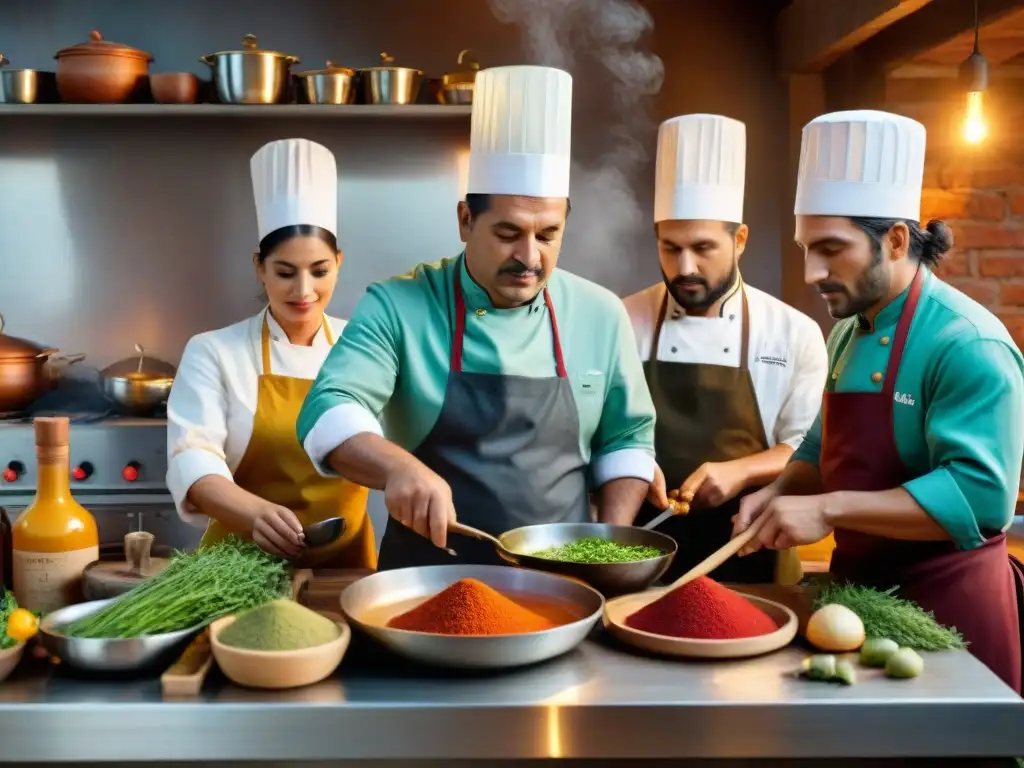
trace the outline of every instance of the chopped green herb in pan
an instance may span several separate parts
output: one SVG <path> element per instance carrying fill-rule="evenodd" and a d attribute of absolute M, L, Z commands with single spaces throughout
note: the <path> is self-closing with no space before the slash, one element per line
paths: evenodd
<path fill-rule="evenodd" d="M 566 562 L 599 564 L 631 562 L 654 558 L 662 555 L 663 551 L 657 547 L 642 545 L 626 545 L 603 539 L 592 537 L 583 539 L 556 547 L 549 548 L 531 553 L 533 557 Z"/>

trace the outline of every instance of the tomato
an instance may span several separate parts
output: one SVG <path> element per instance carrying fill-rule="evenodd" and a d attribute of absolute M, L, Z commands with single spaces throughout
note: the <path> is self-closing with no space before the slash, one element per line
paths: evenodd
<path fill-rule="evenodd" d="M 19 642 L 23 642 L 28 640 L 36 634 L 38 629 L 38 620 L 36 616 L 28 610 L 19 608 L 12 612 L 8 618 L 6 632 L 8 636 Z"/>

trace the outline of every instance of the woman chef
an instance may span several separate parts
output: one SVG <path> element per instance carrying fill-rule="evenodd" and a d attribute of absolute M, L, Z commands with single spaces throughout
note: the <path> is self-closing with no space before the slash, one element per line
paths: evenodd
<path fill-rule="evenodd" d="M 252 157 L 251 168 L 260 241 L 254 257 L 255 271 L 268 299 L 268 306 L 253 318 L 193 337 L 185 348 L 168 402 L 168 485 L 179 512 L 187 522 L 205 526 L 204 546 L 235 532 L 253 540 L 266 551 L 297 560 L 300 564 L 342 567 L 375 567 L 376 557 L 372 526 L 366 511 L 368 490 L 345 480 L 319 476 L 296 437 L 295 421 L 307 392 L 345 322 L 324 314 L 335 287 L 342 257 L 337 244 L 337 177 L 334 156 L 324 146 L 302 139 L 269 142 Z M 345 532 L 333 545 L 312 552 L 304 546 L 301 527 L 335 516 L 345 519 Z"/>
<path fill-rule="evenodd" d="M 819 289 L 833 317 L 841 318 L 829 337 L 830 372 L 819 417 L 777 481 L 742 501 L 733 531 L 743 531 L 756 517 L 767 516 L 753 546 L 778 549 L 816 542 L 834 530 L 836 545 L 829 570 L 836 579 L 899 592 L 962 633 L 973 653 L 1017 692 L 1021 692 L 1020 564 L 1009 556 L 1005 533 L 1014 515 L 1024 444 L 1024 361 L 1006 329 L 994 314 L 930 273 L 951 245 L 948 229 L 940 221 L 919 225 L 926 133 L 921 123 L 877 110 L 825 114 L 804 127 L 796 202 L 796 240 L 805 250 L 805 280 Z"/>

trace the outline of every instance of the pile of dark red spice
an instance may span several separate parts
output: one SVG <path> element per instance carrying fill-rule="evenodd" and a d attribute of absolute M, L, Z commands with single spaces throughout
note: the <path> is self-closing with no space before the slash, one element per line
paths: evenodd
<path fill-rule="evenodd" d="M 723 640 L 747 638 L 768 634 L 778 629 L 776 621 L 744 597 L 707 577 L 700 577 L 668 593 L 628 617 L 625 622 L 630 628 L 658 635 L 682 638 Z"/>

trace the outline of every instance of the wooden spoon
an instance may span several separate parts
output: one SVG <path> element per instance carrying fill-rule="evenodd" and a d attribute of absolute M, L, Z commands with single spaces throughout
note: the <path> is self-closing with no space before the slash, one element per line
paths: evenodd
<path fill-rule="evenodd" d="M 500 540 L 496 537 L 479 529 L 457 522 L 450 522 L 447 527 L 447 531 L 460 534 L 486 542 L 491 543 L 495 548 L 497 554 L 508 562 L 515 563 L 519 561 L 516 553 L 504 547 Z M 446 550 L 453 555 L 457 554 L 453 549 L 449 548 Z"/>

